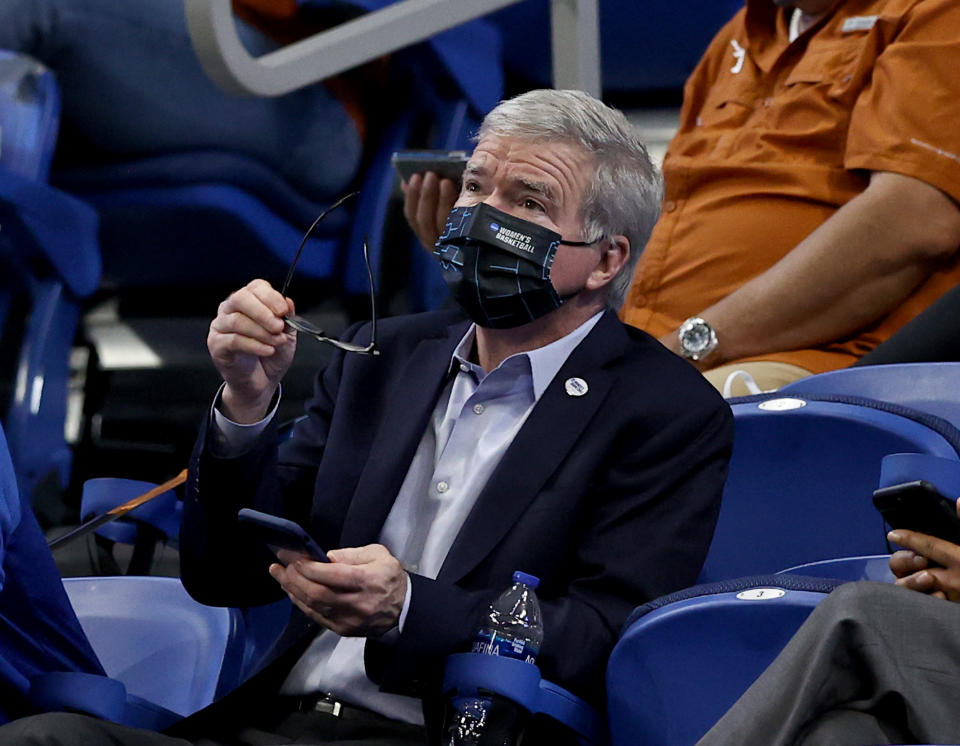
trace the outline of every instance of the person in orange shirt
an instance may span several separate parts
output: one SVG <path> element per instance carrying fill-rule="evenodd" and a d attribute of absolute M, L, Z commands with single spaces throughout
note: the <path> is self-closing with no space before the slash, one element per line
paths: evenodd
<path fill-rule="evenodd" d="M 666 190 L 661 216 L 639 264 L 621 316 L 687 358 L 720 389 L 733 370 L 747 370 L 761 389 L 772 389 L 803 376 L 851 365 L 960 281 L 957 249 L 960 244 L 960 84 L 960 5 L 950 0 L 747 0 L 746 5 L 715 37 L 685 88 L 680 124 L 663 163 Z M 406 215 L 423 242 L 429 241 L 429 219 L 446 208 L 431 211 L 431 198 L 450 199 L 451 184 L 439 186 L 433 176 L 414 179 L 407 187 Z"/>

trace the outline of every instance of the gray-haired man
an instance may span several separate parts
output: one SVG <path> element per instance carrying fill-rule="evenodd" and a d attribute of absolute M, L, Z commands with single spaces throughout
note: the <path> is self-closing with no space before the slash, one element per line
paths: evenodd
<path fill-rule="evenodd" d="M 202 602 L 246 606 L 288 595 L 296 606 L 288 650 L 234 696 L 178 729 L 190 742 L 219 743 L 341 743 L 416 743 L 439 738 L 440 674 L 446 656 L 468 647 L 483 612 L 519 568 L 540 578 L 545 637 L 537 662 L 545 676 L 594 701 L 602 697 L 605 662 L 624 618 L 637 603 L 694 583 L 709 545 L 731 445 L 730 410 L 696 372 L 644 333 L 624 326 L 613 311 L 657 214 L 659 176 L 622 114 L 579 92 L 538 90 L 501 104 L 486 119 L 438 250 L 444 274 L 464 310 L 385 320 L 377 331 L 378 357 L 339 352 L 318 379 L 307 417 L 278 452 L 272 415 L 280 381 L 297 344 L 283 324 L 294 304 L 259 279 L 227 298 L 211 326 L 208 347 L 225 384 L 200 437 L 187 490 L 181 548 L 184 584 Z M 302 524 L 328 552 L 331 563 L 298 560 L 282 567 L 245 546 L 235 515 L 244 506 L 281 514 Z M 166 737 L 63 716 L 28 726 L 68 734 L 79 743 L 171 743 Z M 348 341 L 363 346 L 371 339 L 369 324 L 348 331 Z"/>

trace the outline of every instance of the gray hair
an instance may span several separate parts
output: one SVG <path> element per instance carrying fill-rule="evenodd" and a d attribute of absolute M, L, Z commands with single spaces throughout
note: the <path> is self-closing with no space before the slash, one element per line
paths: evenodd
<path fill-rule="evenodd" d="M 580 91 L 542 89 L 528 92 L 500 102 L 483 120 L 476 140 L 490 134 L 529 140 L 571 142 L 583 147 L 594 158 L 595 174 L 583 198 L 581 216 L 586 236 L 625 235 L 630 243 L 630 258 L 609 286 L 607 305 L 618 310 L 631 283 L 636 264 L 658 217 L 663 183 L 659 170 L 651 161 L 645 146 L 623 113 Z"/>

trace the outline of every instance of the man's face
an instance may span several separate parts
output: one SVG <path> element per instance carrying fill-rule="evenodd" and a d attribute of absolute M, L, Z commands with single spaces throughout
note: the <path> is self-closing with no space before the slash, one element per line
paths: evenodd
<path fill-rule="evenodd" d="M 585 192 L 593 173 L 592 157 L 577 145 L 562 143 L 538 143 L 490 134 L 479 141 L 464 171 L 462 188 L 456 206 L 467 206 L 483 202 L 512 215 L 543 226 L 558 233 L 567 241 L 593 240 L 597 236 L 584 236 L 580 212 Z M 561 245 L 557 250 L 551 270 L 551 279 L 558 293 L 563 296 L 581 289 L 588 275 L 597 265 L 601 246 L 599 242 L 588 247 L 573 247 Z"/>

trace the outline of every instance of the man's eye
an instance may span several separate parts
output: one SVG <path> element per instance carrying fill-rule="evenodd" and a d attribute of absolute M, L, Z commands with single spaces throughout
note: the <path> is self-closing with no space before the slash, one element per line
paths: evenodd
<path fill-rule="evenodd" d="M 463 183 L 462 190 L 465 192 L 474 192 L 479 191 L 479 184 L 476 182 L 470 181 L 466 181 Z"/>
<path fill-rule="evenodd" d="M 541 212 L 545 211 L 542 205 L 534 200 L 529 198 L 524 200 L 523 205 L 524 209 L 537 211 Z"/>

